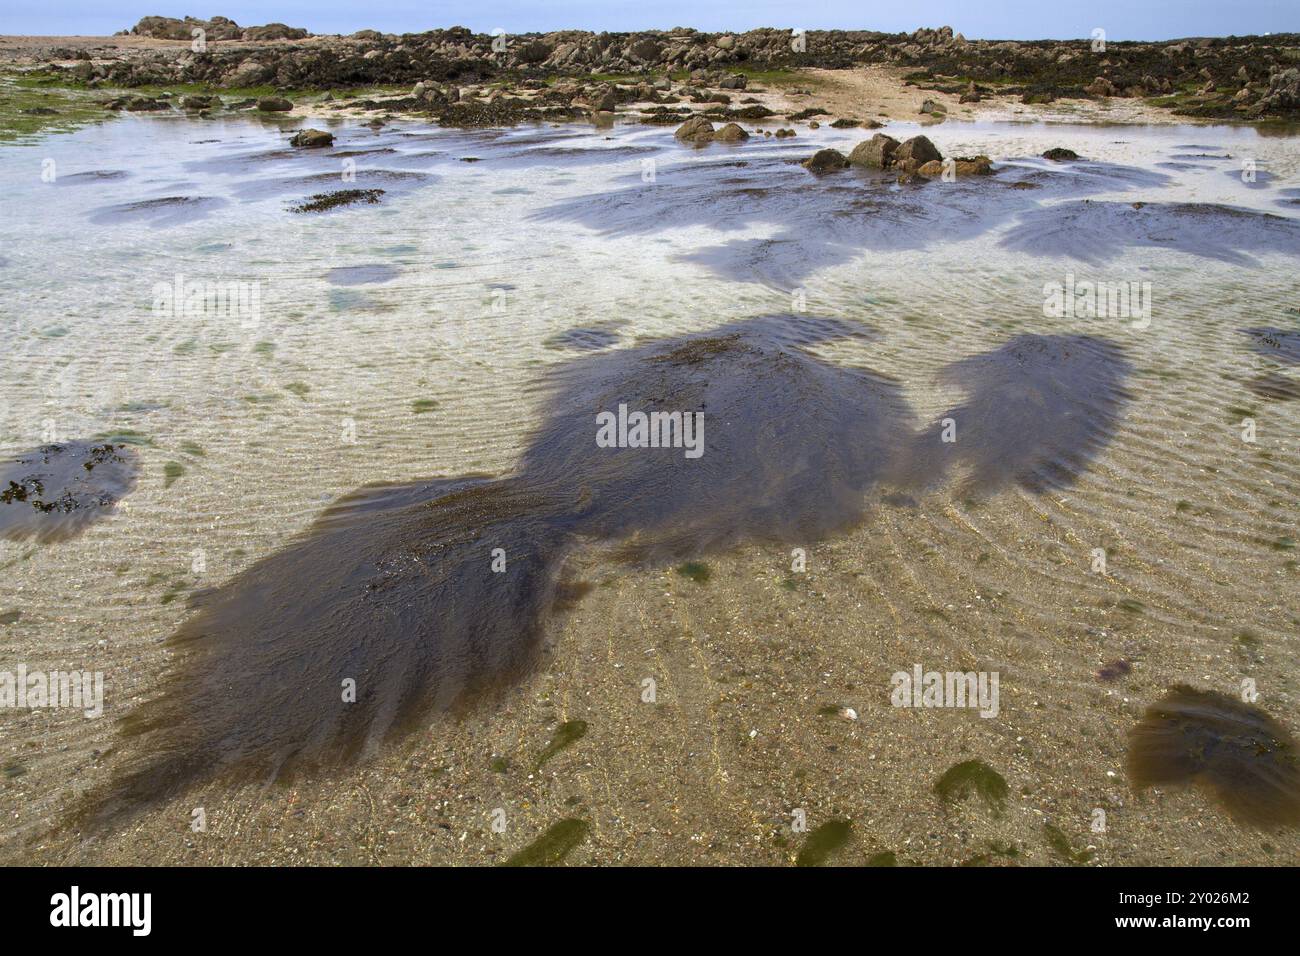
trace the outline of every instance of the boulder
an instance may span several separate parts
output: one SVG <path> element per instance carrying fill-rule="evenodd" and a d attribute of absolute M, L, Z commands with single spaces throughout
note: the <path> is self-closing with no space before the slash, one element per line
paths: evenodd
<path fill-rule="evenodd" d="M 744 90 L 747 86 L 747 77 L 743 74 L 738 73 L 724 78 L 718 85 L 720 89 Z"/>
<path fill-rule="evenodd" d="M 170 105 L 164 99 L 135 95 L 127 97 L 120 107 L 129 112 L 140 112 L 165 111 L 171 109 Z"/>
<path fill-rule="evenodd" d="M 702 116 L 695 116 L 683 123 L 675 132 L 675 138 L 682 142 L 699 143 L 705 143 L 711 141 L 714 137 L 714 129 L 709 120 Z"/>
<path fill-rule="evenodd" d="M 1079 159 L 1078 154 L 1069 149 L 1061 147 L 1056 147 L 1043 152 L 1042 157 L 1054 161 L 1066 161 Z"/>
<path fill-rule="evenodd" d="M 916 171 L 917 175 L 927 178 L 938 178 L 942 177 L 946 169 L 951 168 L 955 177 L 963 177 L 989 175 L 993 172 L 990 158 L 983 155 L 972 157 L 961 157 L 952 159 L 950 168 L 947 161 L 931 160 L 920 166 Z"/>
<path fill-rule="evenodd" d="M 815 173 L 820 173 L 843 169 L 848 166 L 848 159 L 838 150 L 827 148 L 818 151 L 811 157 L 802 163 L 804 167 Z"/>
<path fill-rule="evenodd" d="M 883 169 L 888 167 L 899 144 L 897 140 L 883 133 L 878 133 L 870 139 L 861 142 L 851 151 L 847 161 L 851 164 Z"/>
<path fill-rule="evenodd" d="M 612 112 L 616 110 L 618 103 L 618 94 L 616 89 L 612 86 L 607 88 L 592 98 L 591 104 L 594 111 Z"/>
<path fill-rule="evenodd" d="M 1270 79 L 1269 87 L 1258 104 L 1260 108 L 1272 111 L 1292 111 L 1300 109 L 1300 69 L 1290 68 L 1274 73 Z"/>
<path fill-rule="evenodd" d="M 293 109 L 293 103 L 287 99 L 280 97 L 262 97 L 257 102 L 257 107 L 259 111 L 268 112 L 286 112 Z"/>
<path fill-rule="evenodd" d="M 628 52 L 632 58 L 644 64 L 650 64 L 655 62 L 659 59 L 662 49 L 659 43 L 649 37 L 645 37 L 634 42 L 630 45 Z"/>
<path fill-rule="evenodd" d="M 740 126 L 734 122 L 726 124 L 714 133 L 714 139 L 725 142 L 741 142 L 749 139 L 749 134 Z"/>
<path fill-rule="evenodd" d="M 915 136 L 904 141 L 894 150 L 893 163 L 907 171 L 914 171 L 927 162 L 934 160 L 942 160 L 942 154 L 926 136 Z"/>
<path fill-rule="evenodd" d="M 332 146 L 334 142 L 334 135 L 326 131 L 311 128 L 297 131 L 290 141 L 290 145 L 301 148 L 322 148 Z"/>
<path fill-rule="evenodd" d="M 257 60 L 248 59 L 239 64 L 233 71 L 226 75 L 224 82 L 228 87 L 250 87 L 258 85 L 266 80 L 272 73 L 271 69 Z"/>
<path fill-rule="evenodd" d="M 991 159 L 983 154 L 972 157 L 959 157 L 955 160 L 957 176 L 990 175 L 994 172 Z"/>
<path fill-rule="evenodd" d="M 277 22 L 255 27 L 245 28 L 242 33 L 242 40 L 293 40 L 305 38 L 309 35 L 307 29 L 290 27 L 282 23 Z"/>

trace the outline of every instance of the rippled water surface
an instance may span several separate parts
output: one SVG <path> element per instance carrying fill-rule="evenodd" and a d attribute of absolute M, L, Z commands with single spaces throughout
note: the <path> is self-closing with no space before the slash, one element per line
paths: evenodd
<path fill-rule="evenodd" d="M 339 655 L 412 687 L 423 718 L 440 674 L 473 672 L 486 584 L 443 577 L 429 600 L 359 616 L 342 568 L 352 555 L 446 562 L 508 511 L 505 536 L 538 566 L 533 590 L 486 625 L 521 641 L 488 668 L 532 662 L 518 699 L 420 733 L 336 802 L 352 825 L 386 833 L 411 799 L 473 806 L 434 813 L 458 834 L 503 799 L 541 832 L 580 803 L 608 860 L 779 860 L 776 832 L 796 805 L 855 822 L 853 842 L 923 862 L 955 862 L 1011 840 L 1036 860 L 1043 818 L 1113 862 L 1300 862 L 1294 835 L 1251 849 L 1205 791 L 1135 795 L 1124 778 L 1125 736 L 1149 704 L 1180 684 L 1233 694 L 1250 679 L 1266 712 L 1296 727 L 1300 336 L 1300 140 L 1241 128 L 946 123 L 926 131 L 946 156 L 990 155 L 996 175 L 907 187 L 864 169 L 814 176 L 797 163 L 822 144 L 849 149 L 863 134 L 829 129 L 692 150 L 659 126 L 545 127 L 481 131 L 338 123 L 333 149 L 289 149 L 291 123 L 131 118 L 1 149 L 0 444 L 6 464 L 54 442 L 107 442 L 132 462 L 132 479 L 72 538 L 0 534 L 0 650 L 8 663 L 105 671 L 109 719 L 162 694 L 178 627 L 193 641 L 225 628 L 244 637 L 203 651 L 212 722 L 184 739 L 187 781 L 251 755 L 272 768 L 327 741 L 321 700 L 292 697 L 335 682 Z M 120 745 L 113 724 L 40 710 L 0 712 L 9 852 L 47 832 L 74 797 L 108 780 Z M 595 411 L 626 401 L 706 413 L 705 463 L 594 454 Z M 902 715 L 888 706 L 889 674 L 916 664 L 1002 673 L 1001 718 Z M 973 754 L 1011 780 L 1018 816 L 956 823 L 930 790 L 934 778 Z M 400 506 L 455 491 L 462 505 L 416 527 L 373 501 L 296 540 L 339 496 L 370 482 L 404 483 Z M 1104 318 L 1045 313 L 1046 287 L 1144 283 L 1150 315 Z M 592 729 L 546 765 L 562 781 L 539 795 L 533 775 L 490 772 L 490 754 L 540 751 L 552 724 L 580 718 Z M 481 862 L 522 843 L 447 845 L 407 836 L 390 859 Z M 236 283 L 235 312 L 184 308 L 171 291 L 191 282 Z M 371 702 L 371 715 L 340 731 L 349 756 L 409 708 Z M 341 189 L 383 190 L 377 201 L 296 213 L 303 199 Z M 562 617 L 546 616 L 562 566 L 564 579 L 599 584 Z M 288 649 L 311 679 L 257 682 Z M 162 823 L 102 858 L 130 860 L 133 846 L 170 847 Z M 669 704 L 644 717 L 636 687 L 649 674 Z M 1098 806 L 1113 820 L 1110 844 L 1088 829 Z M 1050 146 L 1074 148 L 1078 163 L 1036 158 Z M 412 764 L 452 771 L 398 783 Z M 852 705 L 854 722 L 818 716 L 829 705 Z M 1187 819 L 1203 820 L 1204 840 L 1180 840 Z M 545 659 L 534 661 L 534 628 L 549 638 Z M 366 635 L 344 650 L 339 622 Z M 807 571 L 790 570 L 794 547 L 807 552 Z M 420 588 L 408 565 L 393 587 Z M 261 797 L 237 804 L 246 823 Z M 692 558 L 708 573 L 673 571 Z"/>

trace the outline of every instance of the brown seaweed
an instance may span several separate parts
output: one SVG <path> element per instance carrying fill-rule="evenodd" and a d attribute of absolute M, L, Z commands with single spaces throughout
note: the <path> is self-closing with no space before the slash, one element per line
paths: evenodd
<path fill-rule="evenodd" d="M 1195 784 L 1206 788 L 1238 822 L 1258 827 L 1293 826 L 1300 824 L 1300 759 L 1294 739 L 1282 725 L 1262 709 L 1220 693 L 1177 685 L 1160 701 L 1151 705 L 1131 732 L 1127 771 L 1134 788 Z"/>
<path fill-rule="evenodd" d="M 567 599 L 561 576 L 566 555 L 588 543 L 613 547 L 616 558 L 641 565 L 668 565 L 754 542 L 807 544 L 846 529 L 864 518 L 871 489 L 897 482 L 916 436 L 914 418 L 897 381 L 866 368 L 835 365 L 813 356 L 806 347 L 851 338 L 869 355 L 872 335 L 858 323 L 800 316 L 769 316 L 694 335 L 581 356 L 556 366 L 544 380 L 546 408 L 514 475 L 498 479 L 470 476 L 363 488 L 331 506 L 307 532 L 195 602 L 195 613 L 172 638 L 178 662 L 161 695 L 126 718 L 125 732 L 135 739 L 110 782 L 86 807 L 90 821 L 106 821 L 181 792 L 195 782 L 218 776 L 274 779 L 294 772 L 345 766 L 445 710 L 473 703 L 524 678 L 538 658 L 547 621 Z M 704 415 L 703 454 L 691 459 L 679 448 L 598 447 L 596 415 L 622 405 Z M 1061 394 L 1042 413 L 1059 417 L 1068 396 Z M 1092 395 L 1096 379 L 1073 383 Z M 1084 430 L 1100 441 L 1101 428 Z"/>
<path fill-rule="evenodd" d="M 113 512 L 118 501 L 134 487 L 138 471 L 138 458 L 126 445 L 107 442 L 72 441 L 66 443 L 45 445 L 17 457 L 10 466 L 0 471 L 0 538 L 12 540 L 32 539 L 42 544 L 66 540 L 81 533 L 93 522 Z"/>

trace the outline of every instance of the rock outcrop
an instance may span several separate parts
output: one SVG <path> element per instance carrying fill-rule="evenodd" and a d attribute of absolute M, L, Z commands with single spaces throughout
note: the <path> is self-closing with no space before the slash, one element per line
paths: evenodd
<path fill-rule="evenodd" d="M 473 84 L 504 76 L 518 81 L 564 78 L 588 82 L 594 74 L 644 75 L 650 81 L 686 73 L 689 85 L 735 92 L 753 87 L 759 72 L 812 67 L 838 69 L 877 64 L 904 69 L 915 87 L 975 102 L 983 89 L 1039 105 L 1065 98 L 1149 97 L 1178 114 L 1219 118 L 1300 117 L 1300 35 L 1238 36 L 1166 42 L 1123 42 L 1095 52 L 1089 39 L 1057 41 L 970 41 L 946 27 L 893 34 L 871 31 L 810 31 L 797 35 L 788 30 L 763 28 L 736 34 L 711 34 L 684 28 L 630 33 L 596 33 L 574 30 L 494 37 L 459 27 L 395 36 L 364 29 L 348 37 L 316 37 L 279 23 L 245 28 L 222 16 L 207 20 L 146 17 L 131 32 L 167 40 L 172 44 L 132 49 L 89 69 L 77 64 L 82 81 L 126 87 L 183 83 L 233 87 L 273 84 L 281 88 L 326 89 L 434 81 Z M 193 29 L 203 29 L 207 51 L 190 50 Z"/>
<path fill-rule="evenodd" d="M 208 20 L 186 17 L 181 19 L 159 16 L 145 16 L 128 32 L 133 35 L 161 39 L 190 41 L 195 38 L 195 30 L 202 30 L 202 38 L 208 42 L 239 40 L 257 41 L 302 39 L 310 35 L 306 29 L 290 27 L 282 23 L 273 23 L 262 26 L 243 28 L 227 17 L 215 16 Z"/>

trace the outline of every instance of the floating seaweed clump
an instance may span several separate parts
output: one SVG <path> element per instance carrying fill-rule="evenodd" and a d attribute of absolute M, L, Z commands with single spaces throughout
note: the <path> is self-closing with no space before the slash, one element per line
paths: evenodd
<path fill-rule="evenodd" d="M 111 513 L 120 499 L 134 487 L 138 470 L 138 459 L 123 443 L 75 441 L 46 445 L 16 458 L 10 466 L 0 471 L 0 538 L 15 540 L 34 539 L 38 543 L 51 543 L 74 537 L 99 518 Z"/>
<path fill-rule="evenodd" d="M 1287 730 L 1263 710 L 1223 694 L 1178 684 L 1160 701 L 1150 706 L 1129 736 L 1128 773 L 1135 790 L 1164 785 L 1195 784 L 1207 788 L 1238 822 L 1259 827 L 1300 825 L 1300 760 L 1295 742 Z"/>
<path fill-rule="evenodd" d="M 368 189 L 345 189 L 325 193 L 313 194 L 290 209 L 296 213 L 321 212 L 356 204 L 378 204 L 385 190 L 376 188 Z"/>

